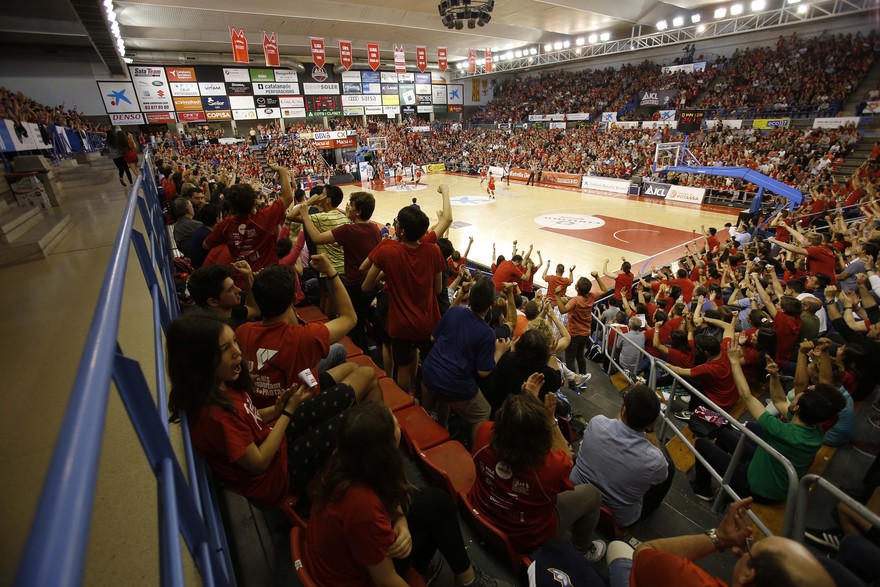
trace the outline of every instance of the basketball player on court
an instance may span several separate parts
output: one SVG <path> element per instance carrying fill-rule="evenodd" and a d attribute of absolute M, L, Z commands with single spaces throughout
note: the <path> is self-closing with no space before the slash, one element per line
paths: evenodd
<path fill-rule="evenodd" d="M 491 200 L 495 200 L 495 177 L 491 173 L 487 172 L 488 180 L 487 194 L 488 194 Z"/>

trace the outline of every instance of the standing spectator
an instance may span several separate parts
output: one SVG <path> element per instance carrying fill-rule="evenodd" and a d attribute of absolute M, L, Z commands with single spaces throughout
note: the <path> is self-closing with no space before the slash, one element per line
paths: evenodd
<path fill-rule="evenodd" d="M 560 294 L 556 296 L 557 307 L 560 313 L 568 315 L 567 327 L 571 338 L 571 343 L 565 353 L 565 362 L 568 369 L 582 374 L 586 374 L 586 360 L 585 351 L 591 332 L 592 308 L 597 298 L 595 294 L 591 294 L 592 282 L 585 277 L 580 277 L 575 286 L 577 294 L 569 300 Z"/>
<path fill-rule="evenodd" d="M 547 283 L 547 291 L 546 296 L 555 304 L 557 295 L 565 295 L 566 290 L 573 282 L 573 272 L 577 266 L 572 266 L 569 271 L 569 278 L 564 278 L 565 267 L 562 263 L 556 265 L 555 275 L 548 275 L 548 271 L 552 262 L 548 258 L 547 265 L 541 278 Z"/>
<path fill-rule="evenodd" d="M 123 174 L 127 175 L 130 186 L 133 183 L 131 172 L 123 155 L 123 147 L 127 147 L 127 139 L 124 144 L 120 142 L 118 136 L 122 134 L 121 131 L 117 133 L 109 129 L 106 134 L 106 144 L 108 151 L 108 156 L 116 166 L 119 172 L 119 181 L 124 187 L 126 184 L 123 178 Z"/>

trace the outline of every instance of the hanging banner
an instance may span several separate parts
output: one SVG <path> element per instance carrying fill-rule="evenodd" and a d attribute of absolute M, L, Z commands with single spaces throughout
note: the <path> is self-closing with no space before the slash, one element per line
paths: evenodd
<path fill-rule="evenodd" d="M 351 41 L 339 40 L 340 64 L 347 70 L 351 68 L 353 61 L 352 45 Z"/>
<path fill-rule="evenodd" d="M 490 74 L 493 70 L 492 53 L 490 48 L 485 48 L 485 72 Z"/>
<path fill-rule="evenodd" d="M 476 74 L 476 51 L 473 49 L 468 49 L 468 73 L 472 74 Z"/>
<path fill-rule="evenodd" d="M 280 58 L 275 31 L 268 35 L 263 30 L 263 45 L 265 61 L 265 65 L 268 67 L 280 67 Z"/>
<path fill-rule="evenodd" d="M 448 63 L 447 62 L 447 47 L 438 47 L 437 52 L 438 50 L 438 65 L 441 72 L 445 72 L 447 68 Z"/>
<path fill-rule="evenodd" d="M 404 50 L 402 46 L 394 46 L 394 56 L 395 72 L 399 74 L 406 73 L 406 65 L 405 54 Z"/>
<path fill-rule="evenodd" d="M 378 43 L 367 43 L 367 48 L 368 64 L 373 71 L 377 71 L 380 66 L 380 51 Z"/>
<path fill-rule="evenodd" d="M 313 62 L 317 65 L 318 68 L 323 68 L 325 63 L 325 52 L 324 39 L 311 37 L 310 40 Z"/>
<path fill-rule="evenodd" d="M 420 72 L 424 73 L 427 67 L 427 56 L 426 47 L 421 46 L 416 47 L 417 67 Z"/>
<path fill-rule="evenodd" d="M 230 30 L 233 55 L 233 61 L 237 63 L 249 63 L 248 49 L 247 40 L 243 29 L 236 30 L 235 27 L 231 27 Z"/>

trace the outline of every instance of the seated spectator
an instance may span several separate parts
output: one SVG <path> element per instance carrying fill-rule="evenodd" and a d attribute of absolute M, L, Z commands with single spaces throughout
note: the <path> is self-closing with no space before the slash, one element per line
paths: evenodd
<path fill-rule="evenodd" d="M 201 267 L 192 273 L 187 282 L 187 289 L 196 305 L 202 312 L 213 314 L 225 319 L 235 328 L 248 320 L 256 318 L 260 312 L 252 293 L 253 274 L 246 261 L 238 261 L 233 265 L 212 265 Z M 236 285 L 233 278 L 236 273 L 244 277 L 246 298 L 242 305 L 241 290 Z"/>
<path fill-rule="evenodd" d="M 202 245 L 205 238 L 210 235 L 214 228 L 222 217 L 222 212 L 220 206 L 216 204 L 206 204 L 201 211 L 199 219 L 202 225 L 196 228 L 189 239 L 189 243 L 187 249 L 183 251 L 190 260 L 196 270 L 202 266 L 208 253 Z"/>
<path fill-rule="evenodd" d="M 191 237 L 197 230 L 203 226 L 202 223 L 193 219 L 194 213 L 192 202 L 185 198 L 176 198 L 171 205 L 171 212 L 175 220 L 173 231 L 174 240 L 178 250 L 184 253 L 188 250 L 189 241 Z"/>
<path fill-rule="evenodd" d="M 402 456 L 399 450 L 400 432 L 396 419 L 388 408 L 373 402 L 350 408 L 341 420 L 338 432 L 338 448 L 330 459 L 325 473 L 317 479 L 312 489 L 313 503 L 310 523 L 307 530 L 305 566 L 319 587 L 407 585 L 402 578 L 408 568 L 414 568 L 429 581 L 436 579 L 444 558 L 452 569 L 457 587 L 512 587 L 486 575 L 472 564 L 466 551 L 453 502 L 442 490 L 432 487 L 415 488 L 406 480 Z"/>
<path fill-rule="evenodd" d="M 478 431 L 472 451 L 477 471 L 476 481 L 470 493 L 474 506 L 509 538 L 514 549 L 519 553 L 529 553 L 552 537 L 564 538 L 570 529 L 572 545 L 591 562 L 597 562 L 605 552 L 605 542 L 590 540 L 598 520 L 602 496 L 596 488 L 588 484 L 573 486 L 569 478 L 572 466 L 570 449 L 555 421 L 556 394 L 546 394 L 543 405 L 537 398 L 542 382 L 541 374 L 534 374 L 523 386 L 522 393 L 509 396 L 499 410 L 495 422 L 484 423 Z"/>
<path fill-rule="evenodd" d="M 623 404 L 618 419 L 610 419 L 600 415 L 594 416 L 585 430 L 575 465 L 570 477 L 573 484 L 589 483 L 601 491 L 604 502 L 613 513 L 617 524 L 621 527 L 628 527 L 648 517 L 662 502 L 671 485 L 674 468 L 668 463 L 662 452 L 646 439 L 646 431 L 651 431 L 660 411 L 660 402 L 654 391 L 642 384 L 635 384 L 623 395 Z"/>
<path fill-rule="evenodd" d="M 646 340 L 645 333 L 641 330 L 642 326 L 642 321 L 637 317 L 633 317 L 628 320 L 628 330 L 620 332 L 615 341 L 614 352 L 617 353 L 617 359 L 621 369 L 629 374 L 630 377 L 634 377 L 638 372 L 640 362 L 643 355 L 636 349 L 644 349 Z M 629 344 L 623 342 L 625 339 Z"/>
<path fill-rule="evenodd" d="M 728 361 L 737 390 L 747 409 L 756 422 L 746 424 L 747 428 L 761 438 L 790 461 L 799 477 L 805 473 L 822 444 L 824 435 L 820 424 L 835 416 L 846 405 L 842 395 L 832 386 L 819 384 L 798 394 L 787 409 L 793 414 L 789 422 L 782 422 L 769 413 L 762 402 L 753 396 L 740 366 L 742 352 L 736 341 L 731 341 L 727 351 Z M 783 465 L 762 448 L 747 440 L 742 456 L 730 482 L 733 489 L 740 495 L 752 495 L 759 503 L 771 503 L 783 500 L 787 497 L 789 481 Z M 741 432 L 722 426 L 714 445 L 709 439 L 698 438 L 694 447 L 720 475 L 724 474 L 730 462 L 732 454 L 740 440 Z M 698 460 L 692 485 L 697 498 L 707 501 L 712 501 L 711 474 Z M 768 361 L 767 370 L 770 375 L 770 393 L 774 403 L 784 401 L 784 393 L 776 364 Z"/>
<path fill-rule="evenodd" d="M 543 383 L 539 393 L 539 398 L 542 402 L 547 393 L 552 393 L 561 387 L 562 381 L 558 368 L 549 366 L 548 362 L 556 362 L 555 355 L 551 354 L 550 341 L 542 326 L 533 328 L 530 326 L 508 351 L 504 353 L 498 361 L 487 397 L 494 415 L 509 395 L 519 393 L 523 385 L 533 373 L 542 373 Z M 549 331 L 549 325 L 545 330 Z"/>

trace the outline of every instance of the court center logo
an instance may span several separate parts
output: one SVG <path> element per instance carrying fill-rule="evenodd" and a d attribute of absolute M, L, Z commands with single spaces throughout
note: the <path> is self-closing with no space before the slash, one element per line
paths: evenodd
<path fill-rule="evenodd" d="M 478 195 L 464 195 L 450 198 L 451 204 L 465 206 L 480 206 L 489 204 L 493 202 L 488 196 Z"/>
<path fill-rule="evenodd" d="M 605 221 L 598 217 L 590 215 L 574 214 L 549 214 L 536 217 L 533 221 L 543 227 L 552 228 L 562 230 L 586 230 L 599 228 L 605 225 Z"/>

